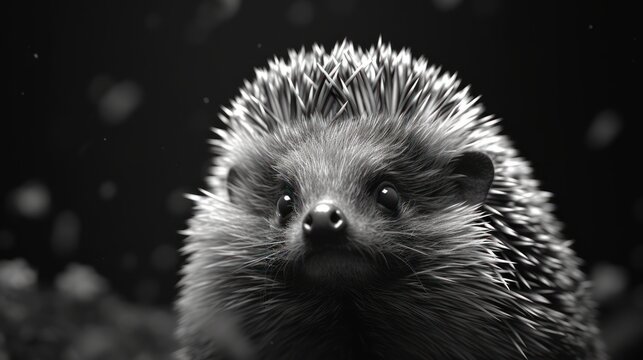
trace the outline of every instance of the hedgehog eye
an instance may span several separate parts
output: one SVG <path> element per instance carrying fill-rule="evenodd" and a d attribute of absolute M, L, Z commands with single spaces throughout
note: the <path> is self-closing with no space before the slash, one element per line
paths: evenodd
<path fill-rule="evenodd" d="M 290 214 L 294 208 L 294 201 L 293 196 L 291 192 L 285 192 L 279 199 L 277 203 L 277 212 L 279 217 L 284 221 Z"/>
<path fill-rule="evenodd" d="M 399 203 L 399 196 L 397 191 L 391 183 L 384 182 L 379 185 L 375 193 L 376 200 L 379 204 L 385 208 L 390 211 L 396 211 Z"/>

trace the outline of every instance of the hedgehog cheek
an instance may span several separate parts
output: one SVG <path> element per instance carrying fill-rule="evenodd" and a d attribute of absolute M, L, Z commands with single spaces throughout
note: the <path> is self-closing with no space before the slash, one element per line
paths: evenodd
<path fill-rule="evenodd" d="M 491 186 L 494 176 L 494 166 L 492 160 L 485 154 L 481 152 L 465 152 L 459 156 L 455 160 L 454 174 L 461 175 L 457 179 L 457 196 L 459 200 L 472 205 L 477 205 L 484 202 Z"/>

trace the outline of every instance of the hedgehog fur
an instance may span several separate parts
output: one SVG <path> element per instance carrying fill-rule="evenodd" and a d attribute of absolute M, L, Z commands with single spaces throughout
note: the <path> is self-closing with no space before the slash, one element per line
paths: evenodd
<path fill-rule="evenodd" d="M 408 50 L 395 51 L 381 41 L 366 51 L 345 40 L 327 53 L 322 46 L 290 52 L 287 59 L 275 58 L 250 81 L 246 81 L 229 108 L 224 108 L 221 118 L 228 129 L 215 129 L 218 138 L 211 142 L 217 151 L 208 190 L 190 197 L 196 204 L 183 251 L 187 256 L 176 307 L 180 317 L 177 335 L 182 347 L 178 357 L 187 359 L 604 359 L 587 283 L 579 268 L 580 262 L 561 233 L 561 223 L 553 216 L 549 193 L 540 190 L 528 162 L 521 158 L 492 116 L 484 115 L 482 106 L 457 77 L 428 64 L 424 58 L 413 58 Z M 296 276 L 306 248 L 302 242 L 302 218 L 319 199 L 330 199 L 340 206 L 350 221 L 350 240 L 372 264 L 374 276 L 353 286 L 303 286 Z M 484 154 L 493 164 L 493 181 L 482 203 L 463 202 L 456 184 L 463 178 L 454 165 L 466 153 Z M 378 210 L 369 189 L 384 178 L 396 184 L 401 199 L 395 216 Z M 286 187 L 296 200 L 289 221 L 280 223 L 275 204 Z M 330 266 L 323 270 L 343 272 Z"/>

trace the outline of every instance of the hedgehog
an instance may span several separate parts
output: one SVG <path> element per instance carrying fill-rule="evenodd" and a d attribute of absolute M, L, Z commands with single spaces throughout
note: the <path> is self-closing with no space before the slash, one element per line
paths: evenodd
<path fill-rule="evenodd" d="M 562 233 L 562 225 L 554 215 L 550 193 L 540 190 L 529 163 L 519 155 L 494 116 L 486 115 L 478 98 L 456 76 L 428 63 L 424 57 L 413 58 L 408 48 L 397 52 L 381 40 L 366 50 L 345 40 L 327 52 L 322 45 L 290 52 L 285 60 L 276 57 L 241 87 L 240 93 L 220 115 L 226 129 L 213 129 L 217 136 L 211 141 L 216 153 L 206 189 L 189 197 L 195 202 L 194 215 L 189 221 L 183 252 L 185 256 L 176 304 L 179 320 L 176 333 L 181 347 L 176 357 L 189 360 L 216 359 L 605 359 L 588 282 L 580 268 L 581 262 Z"/>

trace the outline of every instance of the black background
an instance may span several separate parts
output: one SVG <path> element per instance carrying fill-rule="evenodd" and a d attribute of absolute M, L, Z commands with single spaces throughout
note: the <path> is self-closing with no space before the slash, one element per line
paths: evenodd
<path fill-rule="evenodd" d="M 628 1 L 512 1 L 490 0 L 376 1 L 357 0 L 309 1 L 194 0 L 186 1 L 23 1 L 5 14 L 10 28 L 3 32 L 4 81 L 10 111 L 3 117 L 0 143 L 1 177 L 0 259 L 23 258 L 37 270 L 40 283 L 45 287 L 71 262 L 92 265 L 125 300 L 148 304 L 169 305 L 175 295 L 176 272 L 182 260 L 174 250 L 179 249 L 191 205 L 180 195 L 205 186 L 204 180 L 212 155 L 207 140 L 212 136 L 208 128 L 221 125 L 216 115 L 237 93 L 237 88 L 272 56 L 285 56 L 288 49 L 320 43 L 328 48 L 345 38 L 367 48 L 381 37 L 395 48 L 409 47 L 412 53 L 457 74 L 481 96 L 488 112 L 503 118 L 503 127 L 523 156 L 530 160 L 543 188 L 555 194 L 553 201 L 578 254 L 586 261 L 585 269 L 597 282 L 606 337 L 634 337 L 626 346 L 607 339 L 614 355 L 626 356 L 643 333 L 643 243 L 640 228 L 643 223 L 643 198 L 638 123 L 641 119 L 638 103 L 640 98 L 640 15 Z M 41 201 L 38 211 L 26 213 L 20 202 L 34 192 Z M 633 309 L 635 317 L 622 315 L 622 308 Z M 631 319 L 627 326 L 619 322 L 619 316 Z"/>

